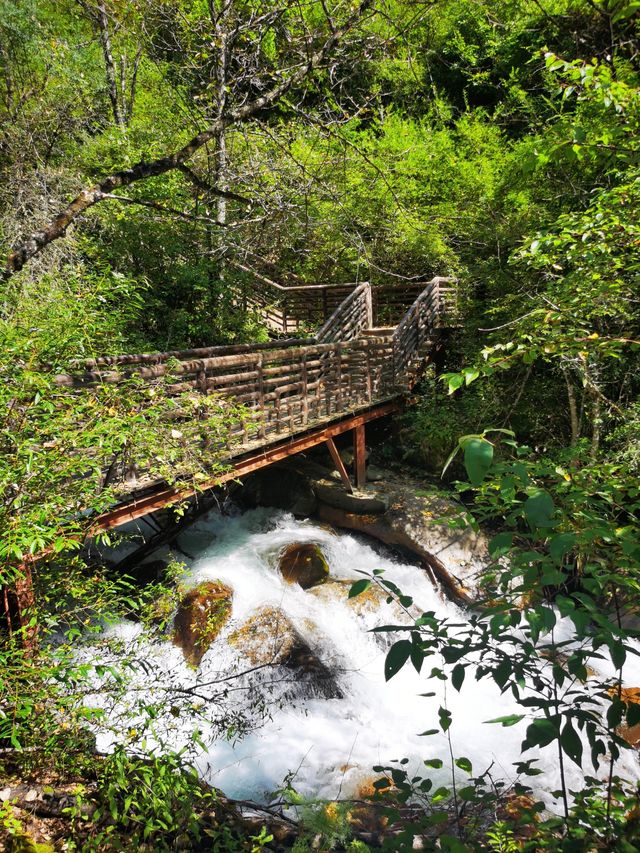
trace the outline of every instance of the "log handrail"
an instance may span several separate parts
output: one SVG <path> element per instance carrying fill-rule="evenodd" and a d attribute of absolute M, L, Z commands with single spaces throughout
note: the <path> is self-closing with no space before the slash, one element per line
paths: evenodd
<path fill-rule="evenodd" d="M 245 310 L 255 309 L 272 333 L 279 335 L 299 334 L 327 323 L 331 316 L 340 306 L 345 298 L 363 283 L 282 284 L 236 260 L 229 260 L 230 264 L 248 277 L 238 289 L 238 300 Z M 371 285 L 371 304 L 372 324 L 376 326 L 395 326 L 428 283 L 423 280 L 407 280 L 392 284 Z"/>
<path fill-rule="evenodd" d="M 73 372 L 55 377 L 58 384 L 80 390 L 103 383 L 114 384 L 137 378 L 149 386 L 162 386 L 165 393 L 175 396 L 185 392 L 212 392 L 243 407 L 246 417 L 231 427 L 223 447 L 233 455 L 321 425 L 337 417 L 392 400 L 409 392 L 436 345 L 453 292 L 446 278 L 435 278 L 424 286 L 393 332 L 372 328 L 372 287 L 366 282 L 351 291 L 314 338 L 277 340 L 266 343 L 203 348 L 181 351 L 96 358 L 77 363 Z M 177 419 L 189 415 L 176 412 Z"/>
<path fill-rule="evenodd" d="M 371 284 L 367 283 L 362 283 L 345 298 L 317 333 L 314 339 L 320 343 L 335 341 L 348 341 L 359 337 L 364 330 L 373 328 Z"/>
<path fill-rule="evenodd" d="M 443 277 L 435 277 L 426 285 L 397 326 L 393 334 L 393 376 L 395 382 L 414 384 L 416 376 L 416 368 L 424 364 L 428 350 L 433 348 L 438 331 L 444 327 L 445 319 L 450 308 L 447 303 L 449 300 L 448 296 L 452 289 L 445 286 L 454 280 Z"/>

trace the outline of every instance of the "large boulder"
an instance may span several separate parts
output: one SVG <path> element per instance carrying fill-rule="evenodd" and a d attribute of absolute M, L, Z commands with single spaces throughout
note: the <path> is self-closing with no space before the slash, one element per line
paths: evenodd
<path fill-rule="evenodd" d="M 328 698 L 340 697 L 341 693 L 329 668 L 321 661 L 284 612 L 279 607 L 265 606 L 254 612 L 238 629 L 229 635 L 227 643 L 245 656 L 252 666 L 280 665 L 308 677 L 306 680 L 315 683 L 318 692 Z"/>
<path fill-rule="evenodd" d="M 319 503 L 318 514 L 321 519 L 333 525 L 365 533 L 389 545 L 406 549 L 425 563 L 452 598 L 462 604 L 472 604 L 482 598 L 481 579 L 485 567 L 491 563 L 487 540 L 482 532 L 475 531 L 468 525 L 461 529 L 448 522 L 461 514 L 462 508 L 454 501 L 434 491 L 426 492 L 421 483 L 408 481 L 405 477 L 389 476 L 380 487 L 388 499 L 388 509 L 383 513 L 377 514 L 346 511 L 324 502 Z"/>
<path fill-rule="evenodd" d="M 283 578 L 289 583 L 297 583 L 304 589 L 308 589 L 325 581 L 329 574 L 329 567 L 320 547 L 314 543 L 295 543 L 286 547 L 279 555 L 278 568 Z"/>
<path fill-rule="evenodd" d="M 187 592 L 179 604 L 174 620 L 174 643 L 182 649 L 186 661 L 192 666 L 197 667 L 210 646 L 230 618 L 232 603 L 232 589 L 219 581 L 208 581 L 199 584 Z"/>
<path fill-rule="evenodd" d="M 355 490 L 351 493 L 346 491 L 343 484 L 328 478 L 313 481 L 313 489 L 319 503 L 352 513 L 371 514 L 383 513 L 388 509 L 389 505 L 385 495 L 371 491 Z"/>
<path fill-rule="evenodd" d="M 372 584 L 363 592 L 349 599 L 349 593 L 354 582 L 353 580 L 331 580 L 311 590 L 312 594 L 328 605 L 337 602 L 346 603 L 349 608 L 359 615 L 378 614 L 386 604 L 389 593 L 376 584 Z M 406 613 L 398 606 L 392 605 L 396 621 L 406 620 Z"/>

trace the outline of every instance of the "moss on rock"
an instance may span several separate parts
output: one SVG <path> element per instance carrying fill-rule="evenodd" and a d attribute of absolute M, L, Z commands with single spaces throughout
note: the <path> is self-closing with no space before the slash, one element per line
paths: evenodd
<path fill-rule="evenodd" d="M 303 589 L 307 589 L 325 581 L 329 574 L 329 566 L 320 547 L 313 543 L 295 543 L 286 547 L 279 556 L 279 570 L 285 580 L 289 583 L 298 583 Z"/>
<path fill-rule="evenodd" d="M 232 589 L 219 581 L 208 581 L 198 585 L 185 594 L 179 605 L 174 620 L 174 641 L 182 650 L 185 658 L 190 665 L 197 667 L 210 646 L 230 618 L 232 605 Z"/>

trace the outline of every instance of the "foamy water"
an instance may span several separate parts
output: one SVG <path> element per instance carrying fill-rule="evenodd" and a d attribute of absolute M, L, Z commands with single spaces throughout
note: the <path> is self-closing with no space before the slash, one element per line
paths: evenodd
<path fill-rule="evenodd" d="M 475 681 L 470 670 L 459 693 L 444 681 L 429 676 L 432 666 L 441 666 L 439 657 L 428 658 L 420 675 L 409 664 L 387 684 L 382 669 L 389 644 L 402 635 L 371 634 L 373 626 L 399 623 L 398 607 L 381 601 L 357 609 L 347 603 L 348 584 L 312 591 L 284 582 L 277 570 L 277 554 L 286 544 L 312 542 L 321 546 L 335 581 L 354 581 L 377 568 L 413 599 L 420 612 L 434 611 L 439 619 L 465 623 L 465 613 L 444 598 L 421 568 L 381 555 L 361 540 L 276 510 L 254 510 L 235 517 L 212 512 L 179 539 L 182 547 L 196 558 L 189 562 L 188 583 L 218 579 L 233 589 L 232 619 L 207 652 L 197 672 L 187 667 L 179 650 L 169 641 L 149 638 L 139 626 L 125 621 L 105 634 L 103 645 L 89 652 L 117 662 L 129 653 L 138 662 L 127 697 L 111 707 L 102 692 L 92 698 L 94 705 L 106 708 L 109 725 L 99 731 L 98 746 L 107 750 L 119 739 L 135 749 L 152 744 L 160 748 L 188 748 L 204 778 L 233 797 L 264 801 L 287 780 L 303 795 L 330 799 L 355 796 L 360 786 L 377 777 L 371 767 L 407 757 L 409 770 L 431 776 L 437 785 L 451 782 L 450 742 L 443 733 L 422 738 L 419 733 L 438 728 L 438 708 L 447 707 L 454 717 L 449 733 L 454 756 L 469 758 L 476 776 L 492 765 L 492 777 L 513 781 L 527 720 L 508 728 L 485 723 L 492 718 L 523 712 L 508 693 L 503 695 L 490 680 Z M 251 664 L 226 642 L 229 635 L 264 606 L 280 609 L 332 676 L 330 684 L 318 683 L 279 665 L 240 676 Z M 560 786 L 555 749 L 528 752 L 526 758 L 539 758 L 544 774 L 534 781 L 552 807 L 550 792 Z M 635 755 L 627 754 L 616 770 L 632 779 L 640 774 Z M 582 788 L 582 771 L 568 761 L 569 788 Z M 145 728 L 148 707 L 159 702 L 165 705 L 164 713 Z M 445 763 L 442 770 L 427 769 L 422 762 L 437 757 Z M 631 662 L 631 681 L 640 685 L 640 664 Z M 198 727 L 202 745 L 194 744 L 190 735 Z M 246 725 L 250 731 L 240 737 L 236 734 Z M 260 698 L 267 696 L 266 707 L 260 707 Z"/>

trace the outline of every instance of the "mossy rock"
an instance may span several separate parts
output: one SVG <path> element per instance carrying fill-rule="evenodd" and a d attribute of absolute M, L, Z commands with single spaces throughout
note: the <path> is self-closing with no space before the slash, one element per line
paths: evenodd
<path fill-rule="evenodd" d="M 272 664 L 286 664 L 289 660 L 292 652 L 300 643 L 300 639 L 296 630 L 290 620 L 279 607 L 265 606 L 254 612 L 247 621 L 231 634 L 228 639 L 229 644 L 243 653 L 253 666 L 262 666 Z"/>
<path fill-rule="evenodd" d="M 297 543 L 287 546 L 279 555 L 279 571 L 287 583 L 298 583 L 304 590 L 324 582 L 329 574 L 329 567 L 322 551 L 318 545 L 313 543 Z"/>
<path fill-rule="evenodd" d="M 253 612 L 245 622 L 227 638 L 229 645 L 244 655 L 252 666 L 265 666 L 280 665 L 297 673 L 297 681 L 313 685 L 313 692 L 326 698 L 341 698 L 342 694 L 331 671 L 317 656 L 286 614 L 279 608 L 267 605 Z"/>
<path fill-rule="evenodd" d="M 182 649 L 186 661 L 193 667 L 198 667 L 204 655 L 229 619 L 231 614 L 233 592 L 229 587 L 219 581 L 208 581 L 198 585 L 185 594 L 179 605 L 174 620 L 174 643 Z"/>

